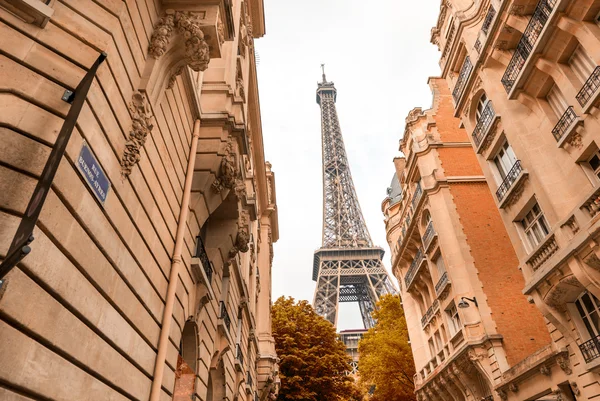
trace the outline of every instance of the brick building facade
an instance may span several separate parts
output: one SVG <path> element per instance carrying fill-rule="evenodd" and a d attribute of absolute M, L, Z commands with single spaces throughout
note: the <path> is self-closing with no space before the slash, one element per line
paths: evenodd
<path fill-rule="evenodd" d="M 98 69 L 40 215 L 29 254 L 3 280 L 0 295 L 0 400 L 263 400 L 272 399 L 277 389 L 277 362 L 270 325 L 272 243 L 279 239 L 274 175 L 264 158 L 253 40 L 265 35 L 263 0 L 195 1 L 145 0 L 117 1 L 71 0 L 0 0 L 0 255 L 4 258 L 71 104 L 61 100 L 66 88 L 73 91 L 102 51 L 109 56 Z M 82 160 L 94 165 L 93 171 L 111 184 L 99 193 L 81 171 Z"/>
<path fill-rule="evenodd" d="M 444 78 L 430 78 L 429 83 L 433 93 L 433 106 L 430 110 L 413 109 L 406 119 L 406 128 L 399 148 L 405 156 L 394 159 L 396 173 L 382 207 L 385 217 L 387 236 L 392 252 L 392 271 L 398 279 L 416 368 L 415 388 L 418 400 L 494 400 L 494 385 L 509 371 L 532 354 L 545 352 L 550 346 L 551 339 L 541 314 L 522 294 L 524 280 L 518 269 L 518 260 L 465 131 L 459 127 L 459 119 L 455 118 L 451 94 Z"/>
<path fill-rule="evenodd" d="M 505 400 L 530 400 L 554 398 L 585 400 L 600 396 L 600 324 L 596 318 L 600 312 L 599 216 L 600 116 L 598 107 L 600 96 L 600 0 L 483 1 L 458 1 L 442 1 L 438 22 L 432 30 L 432 42 L 440 48 L 442 75 L 452 90 L 454 112 L 466 130 L 515 252 L 525 281 L 522 291 L 544 316 L 553 341 L 546 356 L 534 354 L 494 384 L 498 396 Z M 541 362 L 561 354 L 560 369 L 549 369 Z"/>

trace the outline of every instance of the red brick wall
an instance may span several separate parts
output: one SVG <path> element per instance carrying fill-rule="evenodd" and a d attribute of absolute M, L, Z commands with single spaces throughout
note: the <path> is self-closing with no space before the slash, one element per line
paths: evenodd
<path fill-rule="evenodd" d="M 508 360 L 511 366 L 517 363 L 535 351 L 550 343 L 550 337 L 541 313 L 533 304 L 529 304 L 522 292 L 524 285 L 524 278 L 518 268 L 519 263 L 489 189 L 485 182 L 479 183 L 452 183 L 450 188 L 478 273 L 489 306 L 498 331 L 503 337 Z"/>
<path fill-rule="evenodd" d="M 475 155 L 474 150 L 470 147 L 464 147 L 460 148 L 437 148 L 439 158 L 446 177 L 459 176 L 482 176 L 483 173 Z"/>

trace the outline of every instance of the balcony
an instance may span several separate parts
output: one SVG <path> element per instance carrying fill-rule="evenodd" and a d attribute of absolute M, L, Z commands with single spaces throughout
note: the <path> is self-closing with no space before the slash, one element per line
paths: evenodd
<path fill-rule="evenodd" d="M 212 280 L 213 271 L 212 264 L 209 259 L 204 246 L 201 236 L 197 236 L 196 254 L 195 257 L 200 259 L 201 264 L 204 271 L 209 285 Z"/>
<path fill-rule="evenodd" d="M 472 71 L 473 67 L 469 57 L 467 56 L 462 66 L 456 83 L 452 94 L 455 104 L 458 105 L 468 81 Z"/>
<path fill-rule="evenodd" d="M 248 372 L 247 370 L 246 384 L 245 382 L 246 390 L 247 394 L 251 394 L 253 385 L 253 380 L 249 370 Z"/>
<path fill-rule="evenodd" d="M 502 208 L 507 205 L 508 201 L 511 197 L 518 185 L 525 176 L 526 174 L 523 169 L 521 165 L 520 160 L 517 160 L 511 169 L 506 176 L 496 192 L 496 196 L 499 203 L 499 207 Z"/>
<path fill-rule="evenodd" d="M 585 360 L 586 364 L 591 362 L 595 360 L 600 357 L 600 335 L 599 335 L 579 345 L 580 350 Z"/>
<path fill-rule="evenodd" d="M 231 320 L 227 310 L 226 305 L 224 301 L 220 301 L 220 314 L 219 319 L 221 319 L 225 325 L 226 328 L 229 332 L 231 324 Z"/>
<path fill-rule="evenodd" d="M 435 315 L 439 310 L 440 305 L 438 300 L 435 300 L 425 313 L 421 320 L 422 328 L 425 328 L 430 322 Z"/>
<path fill-rule="evenodd" d="M 427 226 L 424 235 L 423 234 L 422 240 L 425 252 L 427 252 L 432 242 L 432 241 L 437 234 L 434 229 L 433 226 L 432 222 L 430 221 Z"/>
<path fill-rule="evenodd" d="M 481 28 L 481 32 L 475 43 L 474 47 L 478 54 L 480 54 L 482 47 L 482 37 L 485 35 L 484 42 L 487 42 L 487 38 L 489 30 L 496 15 L 496 11 L 491 4 L 487 13 Z"/>
<path fill-rule="evenodd" d="M 416 210 L 416 207 L 418 203 L 421 198 L 423 191 L 422 193 L 422 188 L 420 182 L 417 182 L 415 187 L 415 191 L 413 195 L 411 203 L 413 210 Z"/>
<path fill-rule="evenodd" d="M 586 113 L 594 102 L 598 95 L 600 86 L 600 66 L 597 66 L 586 81 L 579 92 L 576 96 L 576 98 L 584 110 Z"/>
<path fill-rule="evenodd" d="M 576 115 L 572 106 L 569 106 L 565 111 L 553 129 L 552 133 L 557 142 L 559 147 L 568 139 L 575 128 L 581 121 L 577 115 Z"/>
<path fill-rule="evenodd" d="M 531 255 L 527 260 L 527 264 L 535 271 L 540 267 L 553 255 L 558 251 L 559 247 L 553 234 L 545 239 L 536 249 L 534 249 Z"/>
<path fill-rule="evenodd" d="M 424 255 L 421 249 L 418 249 L 416 254 L 407 272 L 404 280 L 405 282 L 405 287 L 407 291 L 410 287 L 413 281 L 417 274 L 420 267 L 423 263 L 425 259 Z"/>
<path fill-rule="evenodd" d="M 472 134 L 473 141 L 475 145 L 477 154 L 485 147 L 487 138 L 490 131 L 495 121 L 499 118 L 496 114 L 493 108 L 492 102 L 488 101 L 485 106 L 479 118 L 474 130 Z"/>
<path fill-rule="evenodd" d="M 243 369 L 244 361 L 244 357 L 241 348 L 240 344 L 236 344 L 236 350 L 235 365 L 236 369 L 241 372 Z"/>
<path fill-rule="evenodd" d="M 527 60 L 532 52 L 537 41 L 547 22 L 556 3 L 556 0 L 540 0 L 521 38 L 518 43 L 514 53 L 504 74 L 501 81 L 507 93 L 510 94 Z"/>
<path fill-rule="evenodd" d="M 450 281 L 447 272 L 444 272 L 444 273 L 440 278 L 438 282 L 435 286 L 435 288 L 436 296 L 439 297 L 443 293 L 450 283 Z"/>

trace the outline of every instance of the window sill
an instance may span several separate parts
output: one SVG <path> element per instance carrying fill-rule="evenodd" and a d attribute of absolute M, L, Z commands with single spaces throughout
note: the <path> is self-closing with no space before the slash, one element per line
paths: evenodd
<path fill-rule="evenodd" d="M 519 175 L 501 200 L 498 205 L 499 209 L 502 209 L 506 207 L 515 203 L 520 197 L 522 193 L 522 186 L 524 185 L 524 181 L 528 174 L 527 170 L 523 169 L 522 170 Z"/>
<path fill-rule="evenodd" d="M 573 144 L 573 140 L 575 140 L 573 133 L 577 132 L 577 128 L 582 125 L 583 125 L 583 120 L 581 117 L 577 117 L 565 132 L 558 142 L 557 143 L 557 147 L 560 148 L 564 148 L 565 143 L 569 143 L 571 145 Z"/>
<path fill-rule="evenodd" d="M 53 8 L 51 6 L 54 2 L 54 0 L 49 1 L 49 6 L 40 0 L 0 0 L 0 7 L 7 10 L 9 12 L 27 23 L 44 28 L 52 16 L 54 12 Z"/>

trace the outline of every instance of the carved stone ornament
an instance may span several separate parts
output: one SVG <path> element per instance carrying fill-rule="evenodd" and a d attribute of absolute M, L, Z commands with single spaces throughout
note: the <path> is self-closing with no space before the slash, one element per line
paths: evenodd
<path fill-rule="evenodd" d="M 241 69 L 239 64 L 237 65 L 236 78 L 236 92 L 244 101 L 245 103 L 245 95 L 244 82 Z"/>
<path fill-rule="evenodd" d="M 525 6 L 523 5 L 515 5 L 513 4 L 510 9 L 509 12 L 510 15 L 517 15 L 521 16 L 524 14 Z"/>
<path fill-rule="evenodd" d="M 572 147 L 577 149 L 581 149 L 583 146 L 581 134 L 577 132 L 573 132 L 569 137 L 566 142 Z"/>
<path fill-rule="evenodd" d="M 571 369 L 569 360 L 568 355 L 559 355 L 556 357 L 556 361 L 560 368 L 568 375 L 572 374 L 572 369 Z"/>
<path fill-rule="evenodd" d="M 565 399 L 563 393 L 560 389 L 557 389 L 552 392 L 555 396 L 555 400 L 558 401 L 564 401 Z"/>
<path fill-rule="evenodd" d="M 513 393 L 517 393 L 519 390 L 518 385 L 515 383 L 510 383 L 509 388 L 509 390 L 513 392 Z"/>
<path fill-rule="evenodd" d="M 243 180 L 241 179 L 236 179 L 234 188 L 235 194 L 238 199 L 242 199 L 246 197 L 247 197 L 247 191 L 246 186 Z"/>
<path fill-rule="evenodd" d="M 583 261 L 587 264 L 587 265 L 600 272 L 600 258 L 594 253 L 593 253 Z"/>
<path fill-rule="evenodd" d="M 475 361 L 482 360 L 486 357 L 486 354 L 483 352 L 478 352 L 474 350 L 469 350 L 468 352 L 468 356 L 471 361 Z"/>
<path fill-rule="evenodd" d="M 233 138 L 230 139 L 225 150 L 225 154 L 222 158 L 219 168 L 217 172 L 217 177 L 213 183 L 212 188 L 215 193 L 219 193 L 227 189 L 233 189 L 236 183 L 237 171 L 235 159 L 235 154 L 233 148 Z"/>
<path fill-rule="evenodd" d="M 505 390 L 502 389 L 497 391 L 498 394 L 501 399 L 501 400 L 506 401 L 508 398 L 508 396 Z"/>
<path fill-rule="evenodd" d="M 576 396 L 579 396 L 581 392 L 579 388 L 577 383 L 573 381 L 572 381 L 569 383 L 573 392 Z"/>
<path fill-rule="evenodd" d="M 139 163 L 140 157 L 140 150 L 144 145 L 147 137 L 151 132 L 153 128 L 153 119 L 145 94 L 139 92 L 135 92 L 129 105 L 132 119 L 132 126 L 129 133 L 129 137 L 125 144 L 125 148 L 121 160 L 121 173 L 124 178 L 130 175 L 135 164 Z"/>
<path fill-rule="evenodd" d="M 580 228 L 574 215 L 573 214 L 564 224 L 563 223 L 561 227 L 569 227 L 573 235 L 578 233 Z"/>
<path fill-rule="evenodd" d="M 507 199 L 505 203 L 505 207 L 509 207 L 515 204 L 521 197 L 524 191 L 527 180 L 528 181 L 525 176 L 525 179 L 520 180 L 520 182 L 516 183 L 514 188 L 510 194 L 509 194 Z"/>
<path fill-rule="evenodd" d="M 223 45 L 225 41 L 225 36 L 224 25 L 220 16 L 219 17 L 217 24 L 217 31 L 218 39 L 220 44 Z"/>
<path fill-rule="evenodd" d="M 242 57 L 246 57 L 246 52 L 248 45 L 248 34 L 246 26 L 243 16 L 241 14 L 240 18 L 239 39 L 238 45 L 239 49 L 239 52 Z"/>
<path fill-rule="evenodd" d="M 209 47 L 204 38 L 204 34 L 201 29 L 200 19 L 198 15 L 188 12 L 181 12 L 170 9 L 165 11 L 165 16 L 160 18 L 154 29 L 149 47 L 149 54 L 158 60 L 166 51 L 175 28 L 182 35 L 185 41 L 185 54 L 184 59 L 186 65 L 196 72 L 206 70 L 210 61 L 209 51 Z M 178 68 L 174 75 L 182 74 L 183 69 Z M 175 82 L 172 76 L 169 80 Z"/>
<path fill-rule="evenodd" d="M 550 371 L 546 365 L 541 365 L 540 369 L 540 373 L 545 376 L 550 376 L 551 372 Z"/>

